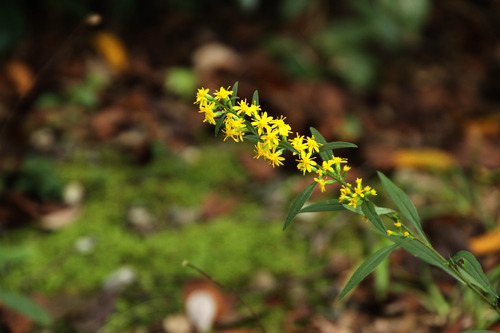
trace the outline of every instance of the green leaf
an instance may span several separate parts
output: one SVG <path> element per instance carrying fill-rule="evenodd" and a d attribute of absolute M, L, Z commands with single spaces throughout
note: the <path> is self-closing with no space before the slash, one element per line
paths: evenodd
<path fill-rule="evenodd" d="M 0 290 L 0 303 L 13 310 L 20 313 L 34 321 L 36 323 L 42 325 L 48 325 L 52 323 L 52 318 L 36 303 L 30 299 L 26 297 L 16 293 L 5 290 Z"/>
<path fill-rule="evenodd" d="M 231 103 L 234 107 L 237 98 L 238 86 L 238 82 L 239 81 L 235 82 L 231 90 L 233 91 L 233 93 L 231 99 Z"/>
<path fill-rule="evenodd" d="M 319 151 L 320 153 L 326 151 L 330 151 L 334 149 L 349 148 L 358 148 L 358 146 L 352 143 L 340 141 L 336 141 L 334 142 L 330 142 L 320 146 Z"/>
<path fill-rule="evenodd" d="M 472 284 L 480 288 L 485 292 L 497 298 L 499 297 L 498 293 L 497 293 L 484 273 L 480 264 L 474 256 L 473 254 L 467 251 L 460 251 L 452 257 L 452 261 L 462 274 L 462 276 L 468 280 Z"/>
<path fill-rule="evenodd" d="M 384 187 L 393 201 L 402 213 L 415 227 L 424 240 L 428 243 L 430 242 L 427 239 L 420 223 L 420 219 L 417 211 L 415 207 L 407 195 L 388 178 L 382 173 L 378 172 L 379 177 Z"/>
<path fill-rule="evenodd" d="M 279 147 L 284 148 L 296 154 L 300 154 L 299 153 L 289 142 L 285 140 L 281 140 L 278 146 Z"/>
<path fill-rule="evenodd" d="M 300 209 L 299 213 L 312 212 L 336 211 L 345 210 L 344 206 L 336 199 L 332 199 L 334 200 L 329 200 L 309 205 Z"/>
<path fill-rule="evenodd" d="M 223 116 L 217 119 L 216 120 L 215 132 L 215 136 L 217 136 L 220 130 L 220 128 L 224 122 L 224 120 L 226 116 L 226 114 L 223 115 Z"/>
<path fill-rule="evenodd" d="M 245 121 L 246 128 L 250 131 L 249 132 L 256 136 L 259 136 L 260 137 L 257 130 L 254 127 L 251 123 L 250 121 L 246 120 Z"/>
<path fill-rule="evenodd" d="M 374 226 L 382 232 L 386 233 L 386 229 L 383 222 L 379 216 L 376 211 L 375 206 L 371 201 L 366 200 L 366 201 L 362 203 L 361 209 L 366 218 L 370 221 L 371 221 Z"/>
<path fill-rule="evenodd" d="M 381 207 L 375 206 L 375 209 L 378 215 L 383 215 L 392 214 L 396 213 L 396 211 L 392 209 L 384 207 Z M 358 206 L 355 208 L 346 204 L 343 204 L 344 208 L 353 212 L 360 215 L 365 216 L 361 209 L 361 206 Z"/>
<path fill-rule="evenodd" d="M 285 221 L 283 228 L 284 231 L 287 227 L 296 216 L 299 212 L 307 200 L 308 200 L 312 193 L 317 183 L 313 181 L 313 183 L 304 188 L 297 196 L 292 204 Z"/>
<path fill-rule="evenodd" d="M 246 138 L 245 139 L 250 142 L 254 144 L 258 144 L 257 143 L 262 141 L 260 137 L 261 136 L 252 135 L 248 135 L 244 137 Z"/>
<path fill-rule="evenodd" d="M 259 99 L 258 92 L 257 90 L 255 91 L 254 92 L 252 100 L 252 104 L 259 105 Z"/>
<path fill-rule="evenodd" d="M 321 134 L 315 128 L 311 127 L 310 128 L 311 134 L 313 135 L 316 141 L 322 145 L 326 145 L 328 143 L 327 142 Z M 330 148 L 329 150 L 322 151 L 321 150 L 319 154 L 323 161 L 327 161 L 331 159 L 333 155 L 333 152 Z"/>
<path fill-rule="evenodd" d="M 389 246 L 385 247 L 370 255 L 357 269 L 353 274 L 343 289 L 338 297 L 338 300 L 342 299 L 346 294 L 358 284 L 378 266 L 382 261 L 386 259 L 389 255 L 398 245 L 394 244 Z"/>
<path fill-rule="evenodd" d="M 497 333 L 497 331 L 483 330 L 470 330 L 466 331 L 462 331 L 459 333 Z"/>
<path fill-rule="evenodd" d="M 387 236 L 387 233 L 385 236 L 392 241 L 406 250 L 406 251 L 428 263 L 441 269 L 459 281 L 462 282 L 462 281 L 451 268 L 447 265 L 445 261 L 433 251 L 420 241 L 416 239 L 406 238 L 395 236 Z"/>

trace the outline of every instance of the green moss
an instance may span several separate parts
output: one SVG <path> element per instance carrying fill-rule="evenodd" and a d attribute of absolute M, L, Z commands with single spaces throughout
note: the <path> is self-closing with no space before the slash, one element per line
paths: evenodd
<path fill-rule="evenodd" d="M 93 154 L 94 164 L 89 168 L 89 153 L 80 151 L 67 160 L 57 163 L 56 172 L 64 181 L 81 181 L 86 190 L 86 198 L 80 216 L 72 224 L 53 232 L 45 232 L 32 227 L 9 233 L 9 238 L 0 240 L 7 245 L 18 245 L 31 249 L 30 256 L 4 270 L 2 281 L 3 287 L 24 292 L 39 292 L 53 294 L 97 292 L 111 273 L 125 265 L 132 267 L 137 274 L 137 281 L 122 294 L 118 302 L 118 311 L 110 320 L 109 327 L 119 330 L 142 324 L 146 325 L 170 312 L 182 311 L 180 294 L 184 282 L 191 278 L 200 277 L 198 273 L 181 265 L 183 260 L 187 260 L 206 271 L 222 282 L 236 288 L 249 281 L 257 270 L 266 270 L 278 275 L 304 274 L 314 266 L 309 257 L 306 240 L 298 241 L 280 229 L 282 221 L 263 220 L 263 212 L 258 204 L 241 200 L 233 211 L 216 219 L 197 223 L 181 228 L 164 228 L 149 236 L 140 236 L 126 226 L 126 214 L 131 205 L 140 203 L 165 220 L 169 204 L 196 208 L 209 192 L 243 193 L 248 177 L 236 161 L 233 145 L 226 151 L 211 147 L 203 150 L 197 161 L 188 163 L 172 152 L 165 152 L 144 168 L 132 165 L 107 149 Z M 89 254 L 77 253 L 74 243 L 82 237 L 92 237 L 95 241 L 95 249 Z"/>

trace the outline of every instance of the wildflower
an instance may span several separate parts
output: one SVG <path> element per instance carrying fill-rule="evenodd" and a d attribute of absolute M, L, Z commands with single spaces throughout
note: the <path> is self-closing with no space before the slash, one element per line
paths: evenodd
<path fill-rule="evenodd" d="M 349 199 L 349 201 L 348 205 L 353 206 L 351 207 L 356 208 L 358 203 L 357 198 L 358 197 L 354 197 L 353 195 L 353 197 Z"/>
<path fill-rule="evenodd" d="M 410 233 L 409 235 L 409 231 L 408 233 L 407 231 L 403 233 L 403 235 L 405 238 L 409 237 Z"/>
<path fill-rule="evenodd" d="M 280 118 L 273 121 L 273 127 L 277 127 L 276 128 L 280 136 L 283 136 L 287 137 L 288 135 L 291 131 L 291 127 L 287 124 L 284 121 L 285 117 L 281 116 Z"/>
<path fill-rule="evenodd" d="M 249 115 L 249 106 L 246 101 L 246 99 L 243 101 L 238 102 L 239 106 L 234 106 L 233 109 L 237 111 L 236 112 L 239 116 L 241 112 L 243 112 L 247 115 Z"/>
<path fill-rule="evenodd" d="M 321 191 L 321 192 L 325 192 L 326 191 L 325 187 L 326 183 L 326 180 L 324 178 L 320 177 L 318 178 L 314 178 L 315 181 L 319 184 Z"/>
<path fill-rule="evenodd" d="M 332 159 L 333 160 L 323 161 L 322 165 L 322 169 L 326 172 L 334 172 L 332 165 L 334 164 L 334 160 Z"/>
<path fill-rule="evenodd" d="M 298 163 L 297 168 L 301 171 L 303 171 L 304 176 L 306 171 L 311 173 L 313 165 L 314 166 L 318 164 L 313 160 L 314 158 L 315 157 L 311 157 L 311 152 L 307 153 L 304 151 L 302 151 L 300 158 L 301 159 L 295 160 L 300 163 Z"/>
<path fill-rule="evenodd" d="M 196 104 L 201 103 L 202 105 L 204 100 L 205 100 L 207 93 L 208 95 L 209 89 L 204 89 L 203 86 L 200 90 L 199 88 L 196 95 L 196 101 L 192 104 Z"/>
<path fill-rule="evenodd" d="M 387 230 L 387 235 L 390 236 L 394 233 L 390 230 Z"/>
<path fill-rule="evenodd" d="M 258 142 L 255 146 L 256 150 L 254 151 L 258 154 L 253 158 L 259 159 L 260 157 L 264 157 L 268 155 L 268 151 L 267 145 L 266 145 L 262 142 Z"/>
<path fill-rule="evenodd" d="M 257 116 L 261 108 L 260 106 L 255 104 L 256 103 L 252 103 L 249 107 L 249 109 L 247 115 L 253 117 Z"/>
<path fill-rule="evenodd" d="M 279 166 L 284 164 L 283 163 L 282 161 L 286 159 L 285 158 L 281 156 L 282 151 L 277 151 L 277 153 L 275 148 L 273 148 L 273 150 L 268 153 L 266 157 L 265 155 L 266 158 L 273 167 L 274 169 L 275 165 Z"/>
<path fill-rule="evenodd" d="M 304 138 L 305 137 L 301 136 L 297 133 L 296 132 L 296 137 L 291 140 L 289 140 L 291 145 L 298 151 L 299 155 L 307 148 L 307 145 L 303 142 Z"/>
<path fill-rule="evenodd" d="M 233 115 L 234 116 L 229 116 L 225 118 L 225 129 L 222 131 L 224 132 L 226 136 L 224 139 L 225 140 L 228 138 L 232 138 L 235 142 L 243 141 L 243 137 L 245 133 L 246 129 L 245 122 L 244 124 L 244 119 Z"/>
<path fill-rule="evenodd" d="M 309 149 L 310 152 L 316 151 L 314 152 L 319 152 L 319 143 L 315 141 L 315 140 L 314 136 L 310 136 L 312 137 L 307 137 L 306 140 L 307 141 L 306 144 Z"/>
<path fill-rule="evenodd" d="M 216 99 L 217 100 L 219 101 L 228 97 L 234 92 L 230 90 L 229 91 L 230 87 L 229 86 L 227 90 L 222 87 L 221 87 L 219 91 L 215 91 L 214 95 Z"/>
<path fill-rule="evenodd" d="M 217 124 L 216 123 L 214 119 L 215 115 L 216 116 L 213 110 L 215 107 L 215 103 L 213 102 L 211 103 L 205 103 L 200 104 L 200 109 L 199 113 L 205 113 L 205 118 L 203 121 L 203 122 L 207 122 L 213 125 Z"/>
<path fill-rule="evenodd" d="M 255 114 L 254 117 L 255 121 L 251 122 L 252 126 L 254 126 L 257 130 L 259 135 L 263 135 L 264 129 L 268 127 L 273 118 L 267 115 L 267 112 L 263 112 L 260 114 Z"/>
<path fill-rule="evenodd" d="M 399 221 L 393 224 L 395 225 L 395 226 L 399 228 L 402 226 L 401 222 Z"/>
<path fill-rule="evenodd" d="M 261 138 L 264 142 L 266 144 L 271 148 L 272 147 L 277 147 L 279 144 L 280 139 L 279 141 L 278 133 L 276 130 L 272 130 L 272 129 L 268 127 L 267 129 L 267 133 L 261 136 Z"/>
<path fill-rule="evenodd" d="M 333 160 L 332 158 L 333 164 L 347 163 L 347 159 L 346 158 L 342 158 L 333 156 Z M 346 167 L 349 168 L 346 171 L 350 169 L 351 168 L 346 166 L 344 168 L 345 171 Z"/>

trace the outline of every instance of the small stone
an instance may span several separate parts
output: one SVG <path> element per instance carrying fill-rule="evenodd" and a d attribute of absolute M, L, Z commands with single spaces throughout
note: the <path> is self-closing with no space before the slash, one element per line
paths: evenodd
<path fill-rule="evenodd" d="M 163 320 L 162 324 L 163 328 L 166 333 L 190 333 L 191 331 L 191 326 L 189 321 L 184 314 L 175 314 L 167 317 Z"/>
<path fill-rule="evenodd" d="M 136 281 L 137 275 L 135 271 L 131 267 L 127 266 L 124 266 L 111 273 L 106 279 L 104 283 L 103 288 L 107 291 L 118 291 L 123 289 L 131 284 Z"/>
<path fill-rule="evenodd" d="M 89 236 L 84 236 L 86 237 L 82 237 L 78 238 L 74 244 L 74 247 L 77 252 L 83 254 L 88 254 L 92 252 L 95 248 L 96 246 L 96 241 L 93 237 Z"/>

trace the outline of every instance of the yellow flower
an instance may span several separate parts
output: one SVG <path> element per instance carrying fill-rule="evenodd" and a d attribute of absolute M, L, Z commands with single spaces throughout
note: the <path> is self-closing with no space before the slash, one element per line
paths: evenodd
<path fill-rule="evenodd" d="M 347 159 L 345 158 L 336 157 L 334 156 L 332 160 L 334 164 L 347 163 Z M 346 165 L 344 168 L 344 171 L 350 170 L 349 169 L 351 168 L 347 167 L 348 169 L 346 170 Z"/>
<path fill-rule="evenodd" d="M 334 171 L 332 167 L 333 163 L 334 165 L 334 160 L 329 160 L 327 161 L 323 161 L 322 165 L 322 169 L 326 172 L 332 172 Z"/>
<path fill-rule="evenodd" d="M 226 136 L 224 139 L 225 140 L 228 138 L 232 138 L 235 142 L 243 141 L 243 137 L 245 133 L 246 129 L 245 122 L 244 124 L 244 119 L 231 114 L 227 114 L 229 115 L 225 118 L 225 129 L 222 131 L 224 132 Z"/>
<path fill-rule="evenodd" d="M 298 151 L 299 155 L 307 148 L 307 146 L 303 141 L 304 137 L 299 135 L 300 134 L 296 133 L 296 137 L 291 140 L 289 140 L 291 145 Z M 295 153 L 294 154 L 295 156 Z"/>
<path fill-rule="evenodd" d="M 254 126 L 257 130 L 259 135 L 262 135 L 264 129 L 268 127 L 273 118 L 267 115 L 267 112 L 263 112 L 260 114 L 256 113 L 254 116 L 255 121 L 251 122 L 252 126 Z"/>
<path fill-rule="evenodd" d="M 209 91 L 209 89 L 204 89 L 203 86 L 200 90 L 199 88 L 196 95 L 196 102 L 195 100 L 194 104 L 202 103 L 205 99 L 205 98 Z"/>
<path fill-rule="evenodd" d="M 349 201 L 348 205 L 352 206 L 354 208 L 358 207 L 357 206 L 357 197 L 353 197 L 349 199 Z"/>
<path fill-rule="evenodd" d="M 217 100 L 219 101 L 228 97 L 233 93 L 233 91 L 229 91 L 230 87 L 227 88 L 227 90 L 222 87 L 221 87 L 219 91 L 215 91 L 214 95 Z"/>
<path fill-rule="evenodd" d="M 395 226 L 399 228 L 402 226 L 401 222 L 399 221 L 393 224 L 395 225 Z"/>
<path fill-rule="evenodd" d="M 243 101 L 238 102 L 239 106 L 235 106 L 232 108 L 238 112 L 235 112 L 239 115 L 242 111 L 243 112 L 247 115 L 248 115 L 249 106 L 246 101 L 246 99 Z"/>
<path fill-rule="evenodd" d="M 200 109 L 199 113 L 205 113 L 205 118 L 203 121 L 203 122 L 207 122 L 213 125 L 217 124 L 216 123 L 214 119 L 215 115 L 214 111 L 213 113 L 213 108 L 215 108 L 215 103 L 211 102 L 213 103 L 207 104 L 209 103 L 204 103 L 200 104 Z"/>
<path fill-rule="evenodd" d="M 283 165 L 283 162 L 281 161 L 285 160 L 285 158 L 280 156 L 282 152 L 280 151 L 276 152 L 276 151 L 275 147 L 272 151 L 267 154 L 266 158 L 273 167 Z"/>
<path fill-rule="evenodd" d="M 390 230 L 387 230 L 387 235 L 390 236 L 394 233 Z"/>
<path fill-rule="evenodd" d="M 268 146 L 266 145 L 262 142 L 258 142 L 255 146 L 256 150 L 254 151 L 258 154 L 253 158 L 259 159 L 260 157 L 264 157 L 268 155 L 269 151 Z"/>
<path fill-rule="evenodd" d="M 326 191 L 325 186 L 326 184 L 326 180 L 325 179 L 320 177 L 321 178 L 314 178 L 315 181 L 319 184 L 321 191 L 321 192 L 325 192 Z"/>
<path fill-rule="evenodd" d="M 271 149 L 278 146 L 280 141 L 278 136 L 278 132 L 275 130 L 270 129 L 272 128 L 266 127 L 267 131 L 266 134 L 262 135 L 261 138 L 264 142 L 265 144 L 269 146 L 269 149 Z"/>
<path fill-rule="evenodd" d="M 278 132 L 280 136 L 285 136 L 286 138 L 291 131 L 291 127 L 287 124 L 284 121 L 285 117 L 281 116 L 280 118 L 273 121 L 273 127 L 276 127 Z"/>
<path fill-rule="evenodd" d="M 314 136 L 310 136 L 312 137 L 307 137 L 306 140 L 307 141 L 306 144 L 310 151 L 311 152 L 316 151 L 314 152 L 319 152 L 319 143 L 315 141 L 315 140 Z"/>
<path fill-rule="evenodd" d="M 409 237 L 410 233 L 409 235 L 409 232 L 405 231 L 407 232 L 404 232 L 403 236 L 406 238 Z"/>
<path fill-rule="evenodd" d="M 297 168 L 301 171 L 303 171 L 304 176 L 306 172 L 306 171 L 311 173 L 313 165 L 314 166 L 318 164 L 313 160 L 314 158 L 315 157 L 311 157 L 311 152 L 307 153 L 303 151 L 302 151 L 300 159 L 296 160 L 298 163 Z"/>

